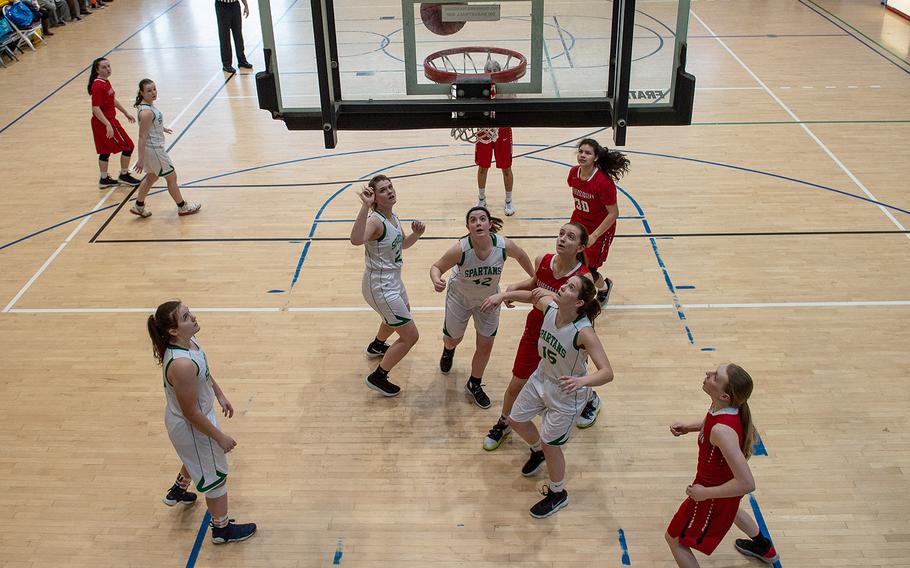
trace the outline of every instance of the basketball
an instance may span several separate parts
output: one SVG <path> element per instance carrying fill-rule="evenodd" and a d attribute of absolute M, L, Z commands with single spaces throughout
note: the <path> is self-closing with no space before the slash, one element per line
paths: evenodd
<path fill-rule="evenodd" d="M 435 34 L 444 36 L 456 33 L 462 29 L 466 22 L 464 21 L 442 22 L 442 9 L 443 3 L 421 3 L 420 10 L 420 16 L 422 21 L 426 28 Z"/>

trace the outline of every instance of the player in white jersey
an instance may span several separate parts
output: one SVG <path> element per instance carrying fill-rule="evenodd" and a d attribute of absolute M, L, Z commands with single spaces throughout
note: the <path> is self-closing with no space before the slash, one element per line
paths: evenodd
<path fill-rule="evenodd" d="M 467 327 L 468 320 L 473 318 L 476 332 L 476 346 L 471 369 L 471 375 L 465 386 L 465 391 L 478 406 L 485 409 L 490 407 L 491 401 L 482 388 L 482 377 L 489 360 L 499 323 L 499 306 L 488 312 L 481 311 L 481 306 L 489 296 L 499 292 L 499 283 L 505 260 L 509 257 L 516 259 L 528 275 L 533 277 L 534 269 L 526 252 L 511 240 L 498 234 L 502 227 L 502 220 L 491 216 L 485 206 L 475 206 L 466 213 L 466 226 L 469 233 L 449 248 L 446 252 L 430 269 L 430 277 L 436 291 L 441 292 L 446 289 L 446 282 L 442 275 L 451 270 L 446 299 L 443 339 L 444 346 L 439 367 L 444 374 L 451 370 L 456 346 L 462 341 Z"/>
<path fill-rule="evenodd" d="M 356 246 L 364 245 L 365 251 L 365 269 L 362 282 L 363 298 L 383 318 L 374 341 L 368 346 L 366 352 L 369 357 L 383 357 L 375 371 L 366 377 L 367 386 L 385 396 L 397 396 L 401 388 L 388 380 L 388 374 L 418 341 L 419 334 L 410 312 L 410 306 L 401 275 L 401 270 L 403 263 L 402 250 L 412 247 L 425 231 L 425 225 L 419 221 L 413 221 L 411 225 L 412 232 L 406 236 L 397 216 L 392 211 L 398 199 L 391 180 L 383 175 L 376 175 L 359 194 L 362 205 L 351 231 L 350 242 Z M 385 341 L 394 333 L 398 333 L 398 338 L 390 347 Z"/>
<path fill-rule="evenodd" d="M 164 133 L 171 134 L 172 131 L 164 126 L 162 113 L 153 104 L 157 97 L 157 87 L 151 79 L 142 79 L 139 84 L 139 89 L 134 106 L 137 108 L 139 122 L 138 159 L 134 167 L 135 171 L 141 174 L 144 170 L 146 174 L 139 186 L 135 204 L 131 207 L 130 212 L 143 218 L 149 217 L 152 213 L 145 205 L 145 199 L 155 181 L 160 177 L 166 178 L 167 190 L 177 205 L 179 216 L 193 215 L 201 209 L 201 204 L 185 201 L 178 186 L 176 174 L 173 164 L 166 151 Z"/>
<path fill-rule="evenodd" d="M 522 475 L 531 476 L 538 472 L 545 460 L 550 482 L 542 488 L 544 498 L 530 509 L 531 515 L 537 518 L 548 517 L 568 504 L 568 495 L 565 486 L 565 459 L 561 447 L 569 440 L 575 421 L 593 394 L 592 387 L 605 384 L 613 380 L 613 372 L 608 358 L 598 337 L 594 331 L 592 322 L 600 312 L 601 308 L 596 296 L 596 287 L 590 279 L 575 275 L 561 286 L 554 297 L 549 290 L 519 291 L 507 292 L 504 299 L 534 303 L 534 307 L 545 313 L 538 339 L 538 349 L 542 360 L 514 403 L 509 418 L 510 425 L 531 447 L 531 455 L 522 468 Z M 590 356 L 598 370 L 589 374 L 587 366 L 587 356 Z M 541 414 L 540 432 L 531 420 Z"/>
<path fill-rule="evenodd" d="M 155 357 L 163 371 L 163 385 L 166 397 L 165 423 L 169 437 L 183 465 L 175 483 L 163 501 L 170 506 L 180 502 L 187 504 L 195 503 L 196 495 L 187 491 L 190 479 L 195 481 L 196 489 L 204 494 L 208 509 L 211 514 L 212 540 L 214 544 L 245 540 L 256 532 L 255 523 L 238 524 L 229 518 L 226 481 L 228 470 L 225 454 L 236 446 L 236 441 L 220 429 L 214 405 L 216 399 L 226 418 L 233 417 L 234 409 L 211 374 L 205 354 L 195 337 L 201 327 L 187 306 L 178 301 L 169 301 L 160 305 L 154 315 L 149 316 L 147 326 Z"/>

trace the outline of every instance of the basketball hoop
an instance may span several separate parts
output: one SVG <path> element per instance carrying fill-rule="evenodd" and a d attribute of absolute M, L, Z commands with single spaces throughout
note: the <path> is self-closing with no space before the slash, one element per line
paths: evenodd
<path fill-rule="evenodd" d="M 527 68 L 527 60 L 520 52 L 504 48 L 468 46 L 442 50 L 429 54 L 424 61 L 424 76 L 434 82 L 444 84 L 454 84 L 461 81 L 489 77 L 492 84 L 491 99 L 495 97 L 495 84 L 516 81 L 525 75 Z M 492 144 L 498 139 L 499 128 L 490 128 L 455 127 L 451 129 L 450 135 L 455 139 L 470 143 Z M 504 57 L 504 62 L 493 58 L 494 54 Z"/>
<path fill-rule="evenodd" d="M 527 68 L 527 59 L 519 52 L 504 48 L 470 46 L 452 48 L 438 51 L 430 54 L 424 60 L 424 76 L 437 84 L 453 84 L 459 81 L 480 78 L 486 76 L 490 78 L 493 84 L 512 82 L 517 80 L 525 75 Z M 489 72 L 483 70 L 492 59 L 493 54 L 507 57 L 505 62 L 499 64 L 501 70 Z M 479 66 L 475 57 L 484 61 Z M 458 71 L 459 66 L 463 71 Z"/>

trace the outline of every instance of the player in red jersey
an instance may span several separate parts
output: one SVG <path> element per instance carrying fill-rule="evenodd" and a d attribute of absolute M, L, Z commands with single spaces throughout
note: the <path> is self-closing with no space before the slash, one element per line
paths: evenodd
<path fill-rule="evenodd" d="M 505 191 L 504 212 L 506 216 L 514 216 L 515 210 L 512 201 L 514 178 L 511 167 L 512 163 L 512 130 L 509 126 L 496 129 L 498 133 L 497 139 L 493 143 L 475 142 L 475 163 L 478 167 L 477 175 L 478 193 L 477 207 L 487 207 L 485 192 L 488 172 L 494 155 L 497 169 L 501 169 Z M 484 71 L 488 73 L 494 73 L 500 71 L 501 67 L 498 62 L 490 60 L 485 64 Z M 509 98 L 511 95 L 503 95 L 498 98 Z"/>
<path fill-rule="evenodd" d="M 115 187 L 120 184 L 138 186 L 140 181 L 129 174 L 130 159 L 135 145 L 116 118 L 116 110 L 120 110 L 131 124 L 136 122 L 135 117 L 117 101 L 114 90 L 109 80 L 112 72 L 110 62 L 102 56 L 93 61 L 88 82 L 88 92 L 91 97 L 91 105 L 92 113 L 91 124 L 96 151 L 99 156 L 100 179 L 99 188 Z M 111 154 L 121 153 L 120 163 L 121 167 L 119 177 L 115 180 L 108 172 L 108 162 Z"/>
<path fill-rule="evenodd" d="M 770 540 L 762 534 L 753 518 L 739 507 L 741 497 L 755 489 L 755 483 L 747 462 L 757 438 L 747 401 L 753 389 L 752 378 L 743 368 L 731 363 L 706 373 L 702 389 L 711 397 L 712 405 L 703 421 L 689 424 L 676 422 L 669 428 L 674 437 L 699 430 L 699 451 L 695 481 L 685 489 L 688 497 L 681 505 L 670 523 L 665 537 L 679 567 L 691 568 L 699 566 L 692 548 L 710 556 L 734 523 L 751 538 L 737 540 L 735 546 L 739 552 L 772 564 L 778 560 L 778 556 Z"/>
<path fill-rule="evenodd" d="M 592 274 L 599 290 L 598 299 L 606 306 L 613 283 L 597 271 L 606 261 L 615 232 L 618 215 L 616 181 L 628 172 L 629 162 L 624 154 L 603 148 L 595 139 L 585 138 L 578 143 L 576 156 L 578 165 L 570 169 L 566 182 L 572 190 L 575 208 L 570 221 L 581 223 L 588 230 L 591 243 L 585 251 L 586 263 Z"/>
<path fill-rule="evenodd" d="M 588 274 L 588 270 L 583 263 L 582 254 L 588 242 L 587 230 L 579 224 L 570 222 L 561 227 L 556 244 L 557 254 L 547 254 L 537 257 L 535 261 L 536 270 L 535 277 L 509 285 L 505 292 L 542 288 L 555 292 L 573 276 Z M 527 317 L 524 332 L 520 341 L 513 366 L 513 376 L 504 394 L 502 408 L 502 413 L 497 422 L 484 439 L 483 446 L 486 451 L 496 450 L 506 436 L 512 432 L 508 424 L 508 418 L 515 400 L 528 379 L 536 369 L 540 361 L 537 343 L 543 321 L 543 313 L 538 310 L 532 310 Z M 503 300 L 504 293 L 498 293 L 489 297 L 480 308 L 484 311 L 490 311 L 496 308 Z M 590 404 L 599 411 L 599 399 L 594 395 Z M 593 417 L 596 421 L 596 412 Z"/>

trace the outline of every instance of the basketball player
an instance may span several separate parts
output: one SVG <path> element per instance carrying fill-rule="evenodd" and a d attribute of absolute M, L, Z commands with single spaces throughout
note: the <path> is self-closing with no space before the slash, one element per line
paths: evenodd
<path fill-rule="evenodd" d="M 669 428 L 674 437 L 698 431 L 698 460 L 695 481 L 685 489 L 688 498 L 684 501 L 671 521 L 665 537 L 678 566 L 688 568 L 699 567 L 692 548 L 710 556 L 734 523 L 751 538 L 736 540 L 735 547 L 740 552 L 772 565 L 779 558 L 771 542 L 763 535 L 750 515 L 739 508 L 741 497 L 756 488 L 747 460 L 751 455 L 757 436 L 752 421 L 748 401 L 753 389 L 753 381 L 749 374 L 739 366 L 731 363 L 707 372 L 701 389 L 711 398 L 711 406 L 703 421 L 691 423 L 676 422 Z"/>
<path fill-rule="evenodd" d="M 598 298 L 602 305 L 607 304 L 613 283 L 609 278 L 605 278 L 597 271 L 606 261 L 615 232 L 618 215 L 616 181 L 628 171 L 629 162 L 623 153 L 609 151 L 593 139 L 587 138 L 578 142 L 576 156 L 578 165 L 571 168 L 567 178 L 567 183 L 572 190 L 575 207 L 571 220 L 582 224 L 588 230 L 592 244 L 585 250 L 586 264 L 591 271 L 598 289 Z"/>
<path fill-rule="evenodd" d="M 565 485 L 565 460 L 562 448 L 569 440 L 575 421 L 595 392 L 590 388 L 611 382 L 614 377 L 610 362 L 593 328 L 593 321 L 601 311 L 594 284 L 590 279 L 577 274 L 567 280 L 555 294 L 548 290 L 516 291 L 505 293 L 503 299 L 533 303 L 535 309 L 544 315 L 536 347 L 541 355 L 540 363 L 518 396 L 509 416 L 509 424 L 530 445 L 530 456 L 521 471 L 526 478 L 536 474 L 546 462 L 550 482 L 542 488 L 543 499 L 530 508 L 530 514 L 536 518 L 548 517 L 568 505 L 568 495 Z M 588 355 L 598 370 L 589 374 L 587 367 Z M 541 414 L 540 432 L 531 420 Z"/>
<path fill-rule="evenodd" d="M 255 534 L 257 528 L 254 523 L 237 524 L 228 515 L 228 499 L 226 481 L 228 470 L 225 454 L 236 446 L 236 441 L 220 429 L 213 402 L 218 401 L 225 417 L 232 418 L 234 410 L 218 384 L 211 375 L 205 354 L 195 337 L 201 327 L 187 306 L 178 301 L 162 303 L 146 323 L 152 343 L 154 356 L 163 369 L 163 384 L 167 401 L 165 419 L 169 437 L 183 465 L 175 483 L 163 501 L 170 506 L 179 502 L 187 504 L 195 503 L 196 495 L 186 491 L 191 477 L 196 483 L 196 489 L 204 494 L 211 517 L 211 537 L 214 544 L 246 540 Z"/>
<path fill-rule="evenodd" d="M 588 233 L 582 225 L 575 223 L 567 223 L 560 228 L 556 244 L 556 254 L 547 254 L 537 258 L 535 262 L 536 270 L 535 277 L 510 285 L 506 292 L 543 288 L 555 292 L 573 276 L 589 274 L 582 260 L 582 254 L 588 242 Z M 501 416 L 483 441 L 483 448 L 488 451 L 496 450 L 511 432 L 508 422 L 508 417 L 516 398 L 533 372 L 537 369 L 540 359 L 537 343 L 543 321 L 543 313 L 533 309 L 527 317 L 524 331 L 519 343 L 513 366 L 513 375 L 503 397 Z M 593 426 L 601 407 L 601 401 L 595 394 L 578 418 L 577 425 L 581 428 Z M 490 296 L 480 308 L 485 311 L 493 310 L 503 301 L 505 292 Z"/>
<path fill-rule="evenodd" d="M 129 166 L 134 144 L 116 117 L 117 109 L 132 123 L 137 120 L 118 101 L 110 79 L 112 73 L 111 62 L 104 57 L 98 57 L 92 63 L 88 83 L 88 93 L 91 97 L 91 108 L 92 116 L 90 122 L 100 170 L 99 190 L 121 185 L 138 186 L 140 181 L 129 174 Z M 116 180 L 108 172 L 110 155 L 121 153 L 120 162 L 120 174 Z"/>
<path fill-rule="evenodd" d="M 140 81 L 134 106 L 137 110 L 140 125 L 138 145 L 138 159 L 134 169 L 140 175 L 145 168 L 146 175 L 139 186 L 135 204 L 131 207 L 130 212 L 145 219 L 153 214 L 145 207 L 145 199 L 155 181 L 160 177 L 165 177 L 168 192 L 176 204 L 179 217 L 197 213 L 201 209 L 201 204 L 184 201 L 177 182 L 175 169 L 165 148 L 164 133 L 170 134 L 173 132 L 164 126 L 162 113 L 153 104 L 157 98 L 157 89 L 153 80 L 145 78 Z"/>
<path fill-rule="evenodd" d="M 411 222 L 412 233 L 406 236 L 398 218 L 392 211 L 398 199 L 391 180 L 382 174 L 372 178 L 359 194 L 362 205 L 351 231 L 350 242 L 356 246 L 363 245 L 365 249 L 365 268 L 362 284 L 362 293 L 365 300 L 383 318 L 374 340 L 366 349 L 367 356 L 373 358 L 383 357 L 375 371 L 366 377 L 367 386 L 385 396 L 390 397 L 398 395 L 402 389 L 388 380 L 388 374 L 416 343 L 419 337 L 418 330 L 412 319 L 408 298 L 401 276 L 401 269 L 403 264 L 402 251 L 417 242 L 425 230 L 425 225 L 419 221 Z M 385 342 L 395 331 L 399 338 L 390 346 Z"/>
<path fill-rule="evenodd" d="M 505 192 L 504 212 L 506 216 L 512 216 L 516 211 L 512 202 L 512 196 L 514 179 L 511 167 L 512 161 L 512 129 L 508 127 L 497 128 L 498 135 L 495 141 L 491 143 L 486 143 L 479 141 L 475 143 L 475 163 L 478 167 L 477 175 L 478 193 L 478 199 L 477 206 L 486 207 L 486 201 L 485 188 L 489 169 L 494 155 L 496 166 L 502 173 Z M 486 73 L 500 72 L 501 68 L 499 63 L 489 59 L 483 68 Z"/>
<path fill-rule="evenodd" d="M 450 248 L 430 269 L 430 277 L 436 291 L 441 292 L 447 288 L 442 275 L 452 269 L 447 292 L 443 333 L 444 346 L 440 362 L 440 370 L 446 374 L 451 370 L 455 349 L 462 340 L 466 331 L 468 320 L 473 318 L 476 334 L 476 346 L 471 369 L 471 375 L 464 390 L 477 406 L 485 409 L 491 406 L 490 399 L 482 388 L 482 377 L 490 357 L 499 323 L 499 307 L 489 312 L 480 311 L 480 305 L 491 295 L 499 292 L 499 282 L 506 258 L 515 258 L 529 276 L 533 277 L 534 269 L 526 252 L 511 240 L 498 234 L 502 227 L 502 220 L 492 216 L 485 207 L 475 206 L 466 213 L 466 226 L 469 232 Z"/>

